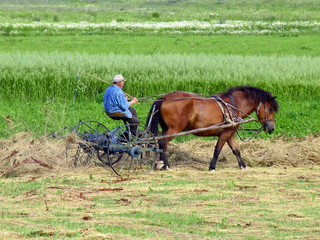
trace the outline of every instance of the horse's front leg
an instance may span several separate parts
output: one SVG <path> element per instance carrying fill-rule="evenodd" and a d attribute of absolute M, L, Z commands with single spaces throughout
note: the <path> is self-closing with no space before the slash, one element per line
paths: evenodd
<path fill-rule="evenodd" d="M 209 171 L 215 171 L 215 167 L 216 167 L 217 160 L 224 145 L 226 141 L 224 138 L 219 137 L 219 138 L 215 147 L 214 154 L 209 167 Z"/>
<path fill-rule="evenodd" d="M 233 134 L 227 141 L 227 142 L 233 153 L 236 157 L 240 168 L 246 169 L 247 168 L 246 165 L 243 160 L 240 153 L 240 150 L 237 143 L 236 142 L 235 136 Z"/>

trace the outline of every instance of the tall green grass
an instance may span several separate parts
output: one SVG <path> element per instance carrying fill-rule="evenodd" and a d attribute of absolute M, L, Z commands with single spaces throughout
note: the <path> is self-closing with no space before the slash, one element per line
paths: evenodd
<path fill-rule="evenodd" d="M 77 71 L 92 74 L 110 82 L 113 76 L 118 73 L 122 73 L 127 80 L 124 90 L 130 94 L 139 98 L 180 90 L 210 95 L 225 91 L 230 87 L 240 85 L 250 85 L 262 88 L 273 93 L 277 97 L 280 107 L 280 112 L 276 116 L 276 135 L 301 136 L 320 133 L 320 114 L 318 104 L 320 100 L 320 58 L 303 56 L 258 56 L 185 54 L 145 55 L 95 55 L 63 53 L 0 53 L 0 137 L 8 137 L 15 133 L 23 131 L 32 131 L 38 136 L 60 130 L 65 126 L 72 127 L 78 123 L 79 119 L 86 120 L 93 120 L 101 122 L 111 129 L 121 123 L 110 120 L 104 115 L 102 100 L 104 92 L 108 84 L 82 74 L 77 80 Z M 145 123 L 148 112 L 151 106 L 151 101 L 140 105 L 135 105 L 142 123 Z"/>
<path fill-rule="evenodd" d="M 320 57 L 301 57 L 289 56 L 277 57 L 273 56 L 201 55 L 168 54 L 164 55 L 111 55 L 62 54 L 58 53 L 48 54 L 43 53 L 39 54 L 35 53 L 24 54 L 18 53 L 0 53 L 0 94 L 1 100 L 39 100 L 44 101 L 53 100 L 71 100 L 77 88 L 77 98 L 84 99 L 95 99 L 100 100 L 107 84 L 81 74 L 80 79 L 77 86 L 77 71 L 97 76 L 109 82 L 115 74 L 121 73 L 128 81 L 125 87 L 125 91 L 139 97 L 154 95 L 178 90 L 189 91 L 208 95 L 223 91 L 230 87 L 240 85 L 249 85 L 260 87 L 281 97 L 292 99 L 303 97 L 319 96 L 320 88 Z"/>

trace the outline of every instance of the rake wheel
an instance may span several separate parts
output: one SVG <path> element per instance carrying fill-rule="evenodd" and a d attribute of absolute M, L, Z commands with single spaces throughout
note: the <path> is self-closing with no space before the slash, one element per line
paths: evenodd
<path fill-rule="evenodd" d="M 143 126 L 138 125 L 138 131 L 135 135 L 130 132 L 130 125 L 125 125 L 112 130 L 109 134 L 110 138 L 108 142 L 108 146 L 103 156 L 108 159 L 109 165 L 117 175 L 122 176 L 127 176 L 137 174 L 148 174 L 154 167 L 156 163 L 159 152 L 157 147 L 158 145 L 153 134 L 149 130 Z"/>
<path fill-rule="evenodd" d="M 95 161 L 96 160 L 97 150 L 101 148 L 99 146 L 97 143 L 102 136 L 107 132 L 109 132 L 108 128 L 102 124 L 98 122 L 94 121 L 82 121 L 80 120 L 78 124 L 71 130 L 71 134 L 72 138 L 74 138 L 71 144 L 67 144 L 67 155 L 70 155 L 72 159 L 72 163 L 74 167 L 83 167 L 93 163 L 99 165 L 99 162 Z"/>

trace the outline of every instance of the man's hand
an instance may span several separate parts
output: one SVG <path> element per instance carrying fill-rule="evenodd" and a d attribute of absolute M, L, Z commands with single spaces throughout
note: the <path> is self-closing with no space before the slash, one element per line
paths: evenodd
<path fill-rule="evenodd" d="M 134 96 L 130 102 L 129 101 L 129 106 L 133 105 L 133 104 L 138 102 L 138 99 L 135 97 Z"/>

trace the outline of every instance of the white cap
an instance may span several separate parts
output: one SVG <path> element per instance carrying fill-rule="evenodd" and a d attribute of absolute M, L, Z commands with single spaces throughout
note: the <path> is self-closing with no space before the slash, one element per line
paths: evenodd
<path fill-rule="evenodd" d="M 112 82 L 115 83 L 122 81 L 126 81 L 125 80 L 123 76 L 119 74 L 120 75 L 115 75 L 113 78 Z"/>

